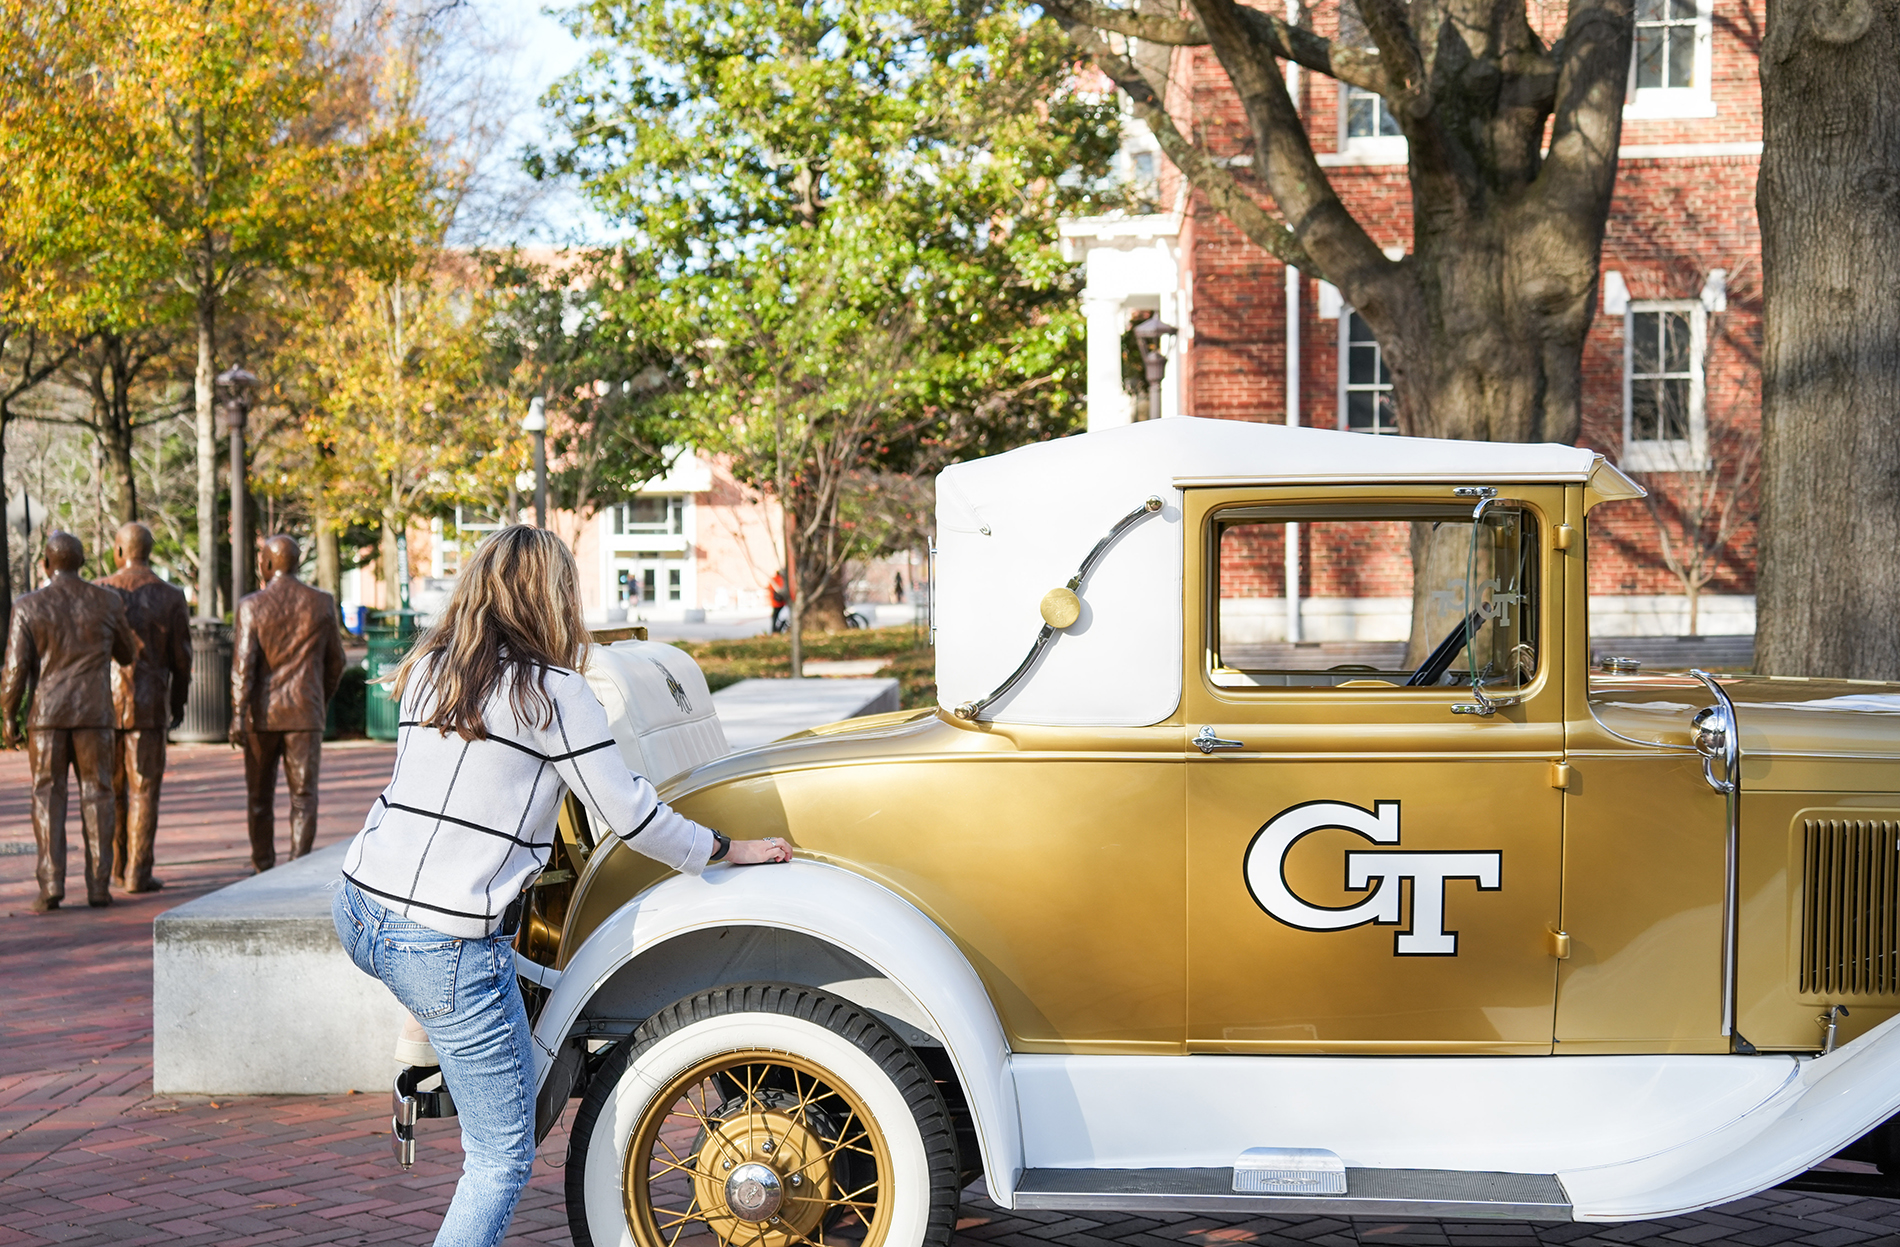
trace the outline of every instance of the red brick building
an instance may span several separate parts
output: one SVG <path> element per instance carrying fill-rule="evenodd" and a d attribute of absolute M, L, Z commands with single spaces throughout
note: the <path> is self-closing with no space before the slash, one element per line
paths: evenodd
<path fill-rule="evenodd" d="M 1615 197 L 1604 244 L 1598 317 L 1586 345 L 1582 444 L 1601 451 L 1651 488 L 1655 504 L 1623 503 L 1598 511 L 1593 524 L 1592 616 L 1598 635 L 1673 635 L 1690 631 L 1686 577 L 1702 580 L 1696 630 L 1705 634 L 1753 632 L 1754 467 L 1759 439 L 1760 247 L 1754 202 L 1762 132 L 1756 55 L 1763 18 L 1760 0 L 1638 0 L 1638 38 L 1626 108 Z M 1142 125 L 1131 120 L 1123 146 L 1124 174 L 1168 211 L 1065 222 L 1068 253 L 1089 266 L 1084 305 L 1090 332 L 1090 428 L 1147 416 L 1147 391 L 1127 373 L 1124 335 L 1132 323 L 1157 313 L 1180 332 L 1163 343 L 1171 360 L 1158 413 L 1298 423 L 1378 434 L 1395 432 L 1377 342 L 1331 287 L 1270 258 L 1182 184 Z M 1394 256 L 1408 249 L 1411 227 L 1404 140 L 1376 97 L 1300 71 L 1296 94 L 1316 152 L 1348 208 Z M 1217 157 L 1245 168 L 1252 140 L 1228 80 L 1207 48 L 1173 52 L 1171 109 L 1182 131 L 1199 137 Z M 1337 34 L 1337 0 L 1324 0 L 1312 12 L 1319 33 Z M 1553 30 L 1562 25 L 1563 7 L 1532 3 L 1532 19 Z"/>

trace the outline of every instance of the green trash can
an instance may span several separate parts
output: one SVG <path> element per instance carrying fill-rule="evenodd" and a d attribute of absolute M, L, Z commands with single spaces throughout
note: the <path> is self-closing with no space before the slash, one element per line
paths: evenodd
<path fill-rule="evenodd" d="M 399 705 L 392 699 L 390 687 L 377 681 L 394 670 L 413 645 L 417 634 L 414 612 L 410 611 L 374 612 L 371 624 L 365 628 L 368 650 L 365 662 L 365 732 L 371 739 L 389 741 L 397 740 L 399 722 Z"/>

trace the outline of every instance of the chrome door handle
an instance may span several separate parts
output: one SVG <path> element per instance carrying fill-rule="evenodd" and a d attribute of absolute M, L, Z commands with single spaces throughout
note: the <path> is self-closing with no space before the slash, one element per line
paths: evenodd
<path fill-rule="evenodd" d="M 1218 737 L 1211 726 L 1203 726 L 1198 733 L 1191 739 L 1191 743 L 1205 755 L 1211 754 L 1217 750 L 1236 750 L 1245 748 L 1245 742 Z"/>

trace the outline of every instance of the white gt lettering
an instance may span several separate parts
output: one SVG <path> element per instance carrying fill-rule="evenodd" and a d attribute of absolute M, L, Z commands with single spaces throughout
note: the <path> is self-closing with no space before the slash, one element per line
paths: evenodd
<path fill-rule="evenodd" d="M 1364 925 L 1400 925 L 1404 893 L 1401 880 L 1411 879 L 1411 923 L 1395 937 L 1394 955 L 1451 956 L 1457 953 L 1457 932 L 1445 930 L 1445 892 L 1450 879 L 1472 879 L 1480 892 L 1501 889 L 1501 852 L 1492 851 L 1358 851 L 1345 853 L 1345 888 L 1350 891 L 1372 890 L 1363 902 L 1343 907 L 1314 906 L 1295 894 L 1285 880 L 1285 858 L 1299 838 L 1321 829 L 1335 828 L 1353 832 L 1377 844 L 1397 845 L 1400 837 L 1400 803 L 1376 801 L 1372 812 L 1344 802 L 1318 801 L 1295 805 L 1275 816 L 1253 837 L 1244 857 L 1244 878 L 1255 903 L 1276 920 L 1304 931 L 1338 931 Z"/>

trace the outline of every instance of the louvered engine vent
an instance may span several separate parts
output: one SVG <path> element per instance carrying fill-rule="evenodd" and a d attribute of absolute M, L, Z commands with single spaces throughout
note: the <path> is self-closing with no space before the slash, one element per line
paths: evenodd
<path fill-rule="evenodd" d="M 1900 993 L 1900 821 L 1810 819 L 1804 821 L 1804 895 L 1800 992 L 1829 997 L 1873 996 Z"/>

